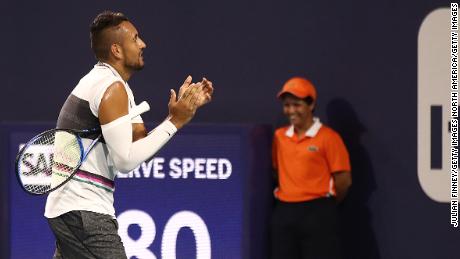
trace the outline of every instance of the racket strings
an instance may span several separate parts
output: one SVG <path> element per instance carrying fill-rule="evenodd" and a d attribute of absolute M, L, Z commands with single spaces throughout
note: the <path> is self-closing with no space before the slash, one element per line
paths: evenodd
<path fill-rule="evenodd" d="M 19 159 L 18 164 L 18 173 L 24 188 L 30 193 L 41 194 L 48 192 L 51 189 L 58 187 L 68 179 L 75 171 L 79 165 L 82 157 L 80 142 L 77 136 L 69 132 L 65 131 L 54 130 L 45 133 L 39 136 L 25 147 L 22 154 Z"/>

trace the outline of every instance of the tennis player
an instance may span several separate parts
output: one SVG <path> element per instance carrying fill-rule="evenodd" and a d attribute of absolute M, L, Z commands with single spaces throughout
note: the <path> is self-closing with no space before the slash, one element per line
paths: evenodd
<path fill-rule="evenodd" d="M 146 45 L 140 37 L 134 25 L 121 13 L 106 11 L 97 15 L 90 27 L 91 46 L 98 62 L 90 72 L 82 78 L 66 100 L 60 112 L 57 123 L 57 128 L 83 129 L 100 128 L 104 139 L 97 143 L 72 179 L 66 184 L 49 195 L 46 202 L 45 215 L 56 238 L 56 250 L 53 258 L 79 258 L 108 258 L 112 259 L 127 258 L 123 244 L 117 232 L 118 224 L 115 217 L 114 202 L 114 179 L 117 171 L 128 172 L 144 161 L 150 158 L 166 143 L 173 137 L 175 133 L 192 119 L 197 109 L 210 101 L 213 93 L 212 83 L 204 78 L 201 82 L 192 83 L 191 75 L 187 77 L 177 93 L 171 89 L 169 104 L 169 114 L 163 122 L 148 134 L 140 116 L 131 119 L 129 115 L 131 109 L 136 105 L 133 94 L 127 82 L 135 72 L 143 69 L 144 63 L 142 55 Z M 97 136 L 90 136 L 83 140 L 86 145 Z"/>

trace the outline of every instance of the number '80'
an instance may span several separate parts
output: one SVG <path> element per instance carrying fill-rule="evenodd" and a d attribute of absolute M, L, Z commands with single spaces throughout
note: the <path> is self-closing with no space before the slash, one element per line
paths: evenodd
<path fill-rule="evenodd" d="M 157 259 L 157 257 L 149 248 L 155 239 L 156 233 L 156 226 L 154 221 L 150 215 L 143 211 L 139 210 L 126 210 L 118 216 L 119 229 L 118 231 L 125 247 L 128 258 L 135 257 L 141 259 Z M 181 211 L 174 214 L 167 222 L 163 231 L 161 243 L 161 258 L 166 259 L 176 259 L 176 243 L 179 232 L 182 228 L 186 227 L 192 230 L 196 243 L 196 259 L 211 259 L 211 242 L 208 229 L 205 223 L 199 215 L 191 211 Z M 128 233 L 128 227 L 133 224 L 138 225 L 141 230 L 140 237 L 136 240 L 132 239 Z"/>

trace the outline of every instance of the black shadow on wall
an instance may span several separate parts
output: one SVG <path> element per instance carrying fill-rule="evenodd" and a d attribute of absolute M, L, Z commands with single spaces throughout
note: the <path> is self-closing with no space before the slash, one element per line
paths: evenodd
<path fill-rule="evenodd" d="M 372 163 L 368 152 L 361 142 L 361 138 L 367 132 L 366 128 L 360 121 L 355 111 L 349 102 L 340 98 L 336 98 L 328 103 L 326 111 L 328 125 L 338 132 L 344 140 L 350 155 L 353 182 L 346 199 L 339 206 L 339 212 L 341 224 L 341 233 L 344 258 L 349 259 L 365 258 L 374 259 L 379 259 L 380 257 L 376 239 L 372 225 L 372 215 L 368 206 L 368 202 L 371 195 L 376 189 L 376 185 Z"/>

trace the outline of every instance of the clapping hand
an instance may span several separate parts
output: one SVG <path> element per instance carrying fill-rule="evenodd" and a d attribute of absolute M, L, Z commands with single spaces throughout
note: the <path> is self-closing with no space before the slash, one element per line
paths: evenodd
<path fill-rule="evenodd" d="M 205 78 L 203 78 L 202 83 L 201 81 L 203 93 L 198 100 L 198 104 L 197 102 L 198 107 L 200 107 L 210 102 L 211 101 L 214 89 L 211 81 L 210 81 Z"/>
<path fill-rule="evenodd" d="M 179 95 L 179 99 L 183 96 L 184 92 L 191 87 L 196 87 L 198 88 L 196 103 L 195 103 L 197 107 L 198 108 L 210 102 L 212 98 L 213 92 L 214 91 L 213 84 L 212 82 L 205 78 L 203 78 L 201 82 L 197 83 L 190 83 L 192 82 L 192 78 L 193 77 L 189 76 L 187 78 L 181 87 L 180 86 L 178 97 Z"/>
<path fill-rule="evenodd" d="M 200 82 L 196 83 L 192 83 L 192 77 L 188 76 L 180 88 L 177 96 L 176 93 L 172 88 L 171 93 L 170 100 L 168 104 L 169 108 L 169 114 L 168 118 L 178 129 L 182 127 L 190 121 L 193 117 L 197 109 L 210 101 L 213 93 L 213 89 L 212 82 L 205 78 Z"/>

